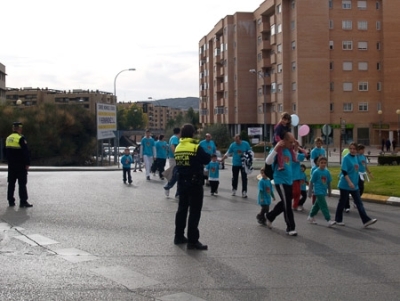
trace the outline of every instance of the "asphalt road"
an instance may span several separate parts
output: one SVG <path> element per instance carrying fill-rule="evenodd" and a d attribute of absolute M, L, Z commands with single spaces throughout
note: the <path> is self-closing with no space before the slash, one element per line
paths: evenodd
<path fill-rule="evenodd" d="M 355 210 L 344 216 L 345 227 L 327 228 L 321 214 L 317 215 L 318 225 L 310 225 L 305 221 L 311 205 L 309 199 L 305 205 L 307 212 L 295 213 L 298 237 L 286 236 L 283 216 L 278 217 L 272 230 L 257 224 L 255 217 L 259 210 L 256 200 L 256 174 L 252 174 L 249 184 L 248 199 L 231 196 L 230 178 L 232 174 L 229 169 L 221 171 L 221 183 L 218 197 L 211 197 L 207 188 L 200 225 L 201 241 L 209 245 L 209 251 L 187 251 L 185 247 L 173 245 L 175 213 L 178 201 L 164 196 L 163 182 L 158 179 L 146 181 L 144 173 L 133 173 L 133 185 L 129 186 L 122 184 L 122 171 L 30 172 L 28 188 L 31 202 L 35 207 L 27 209 L 8 208 L 6 198 L 6 172 L 0 172 L 0 193 L 2 200 L 0 207 L 0 300 L 192 300 L 196 301 L 255 300 L 400 300 L 400 246 L 399 227 L 400 207 L 379 204 L 365 203 L 368 214 L 379 222 L 365 230 Z M 331 214 L 334 213 L 337 198 L 330 198 L 328 202 Z"/>

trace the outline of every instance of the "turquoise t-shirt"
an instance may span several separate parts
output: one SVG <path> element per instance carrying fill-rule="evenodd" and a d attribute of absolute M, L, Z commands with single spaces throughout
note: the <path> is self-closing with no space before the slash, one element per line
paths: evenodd
<path fill-rule="evenodd" d="M 348 154 L 343 158 L 342 163 L 341 170 L 346 171 L 350 179 L 354 186 L 354 189 L 351 189 L 348 184 L 343 174 L 344 173 L 341 173 L 339 181 L 338 186 L 339 189 L 350 190 L 358 190 L 359 168 L 359 164 L 357 156 L 354 156 L 350 154 Z"/>
<path fill-rule="evenodd" d="M 247 151 L 251 150 L 251 148 L 248 142 L 242 140 L 240 144 L 238 144 L 235 142 L 232 143 L 229 147 L 227 154 L 231 154 L 233 155 L 232 160 L 232 165 L 235 166 L 242 166 L 241 158 L 243 153 Z"/>
<path fill-rule="evenodd" d="M 293 175 L 292 164 L 293 164 L 291 152 L 286 148 L 284 148 L 282 152 L 283 159 L 284 165 L 284 169 L 282 170 L 278 170 L 278 164 L 274 163 L 273 165 L 274 173 L 273 175 L 275 184 L 281 184 L 292 185 L 293 183 Z M 275 156 L 275 160 L 277 159 Z"/>
<path fill-rule="evenodd" d="M 325 149 L 321 148 L 314 147 L 311 151 L 310 156 L 311 166 L 315 166 L 314 160 L 320 156 L 326 157 L 326 154 Z"/>
<path fill-rule="evenodd" d="M 214 141 L 210 140 L 211 141 L 208 141 L 204 139 L 199 144 L 208 154 L 212 155 L 216 153 L 216 147 Z"/>
<path fill-rule="evenodd" d="M 359 172 L 365 173 L 366 171 L 367 160 L 365 156 L 366 155 L 360 154 L 358 156 L 357 154 L 359 165 Z"/>
<path fill-rule="evenodd" d="M 330 172 L 326 169 L 323 169 L 317 168 L 313 173 L 310 181 L 313 183 L 313 187 L 314 195 L 326 195 L 327 193 L 328 185 L 332 180 Z"/>
<path fill-rule="evenodd" d="M 170 150 L 170 158 L 174 158 L 174 153 L 171 147 L 173 145 L 176 149 L 176 147 L 179 143 L 179 138 L 175 135 L 174 135 L 170 138 L 169 142 Z"/>
<path fill-rule="evenodd" d="M 270 180 L 268 179 L 261 178 L 261 179 L 258 184 L 258 204 L 261 205 L 269 205 L 271 204 L 271 200 L 274 196 L 272 185 Z"/>
<path fill-rule="evenodd" d="M 302 153 L 298 153 L 297 156 L 297 161 L 299 162 L 292 162 L 293 176 L 293 180 L 301 180 L 302 178 L 301 163 L 305 159 L 305 155 Z"/>
<path fill-rule="evenodd" d="M 142 155 L 153 156 L 154 156 L 153 151 L 153 147 L 155 146 L 155 142 L 153 138 L 149 138 L 144 137 L 141 141 Z"/>
<path fill-rule="evenodd" d="M 164 141 L 160 141 L 160 140 L 155 143 L 157 158 L 166 159 L 167 157 L 168 148 L 168 144 Z"/>
<path fill-rule="evenodd" d="M 205 168 L 208 172 L 208 174 L 209 180 L 214 180 L 219 179 L 219 163 L 217 160 L 216 162 L 210 161 L 206 167 Z"/>

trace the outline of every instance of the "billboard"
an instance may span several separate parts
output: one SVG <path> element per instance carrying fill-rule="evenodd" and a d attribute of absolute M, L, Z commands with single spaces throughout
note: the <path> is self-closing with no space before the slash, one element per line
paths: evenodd
<path fill-rule="evenodd" d="M 116 106 L 108 104 L 96 103 L 96 109 L 97 131 L 97 140 L 107 139 L 112 138 L 116 138 L 114 133 L 117 129 L 117 119 Z"/>
<path fill-rule="evenodd" d="M 248 135 L 251 136 L 262 135 L 262 127 L 249 127 L 248 130 Z"/>

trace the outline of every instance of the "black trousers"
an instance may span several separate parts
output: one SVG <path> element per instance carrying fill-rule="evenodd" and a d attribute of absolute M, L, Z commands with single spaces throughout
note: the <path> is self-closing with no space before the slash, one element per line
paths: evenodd
<path fill-rule="evenodd" d="M 220 181 L 210 180 L 209 182 L 211 189 L 211 193 L 215 193 L 218 192 L 219 182 Z"/>
<path fill-rule="evenodd" d="M 131 183 L 132 183 L 131 170 L 130 166 L 129 168 L 124 168 L 123 166 L 123 181 L 126 182 L 128 178 L 128 182 Z"/>
<path fill-rule="evenodd" d="M 188 223 L 187 235 L 189 243 L 197 243 L 200 236 L 198 228 L 199 223 L 200 219 L 203 202 L 203 188 L 202 184 L 189 185 L 182 180 L 178 180 L 179 194 L 179 200 L 178 209 L 176 213 L 175 222 L 175 237 L 180 237 L 184 236 L 185 228 Z M 189 212 L 189 217 L 187 222 L 188 210 Z"/>
<path fill-rule="evenodd" d="M 155 164 L 156 168 L 159 172 L 159 177 L 161 178 L 163 177 L 162 174 L 165 170 L 166 160 L 167 159 L 160 158 L 156 158 Z"/>
<path fill-rule="evenodd" d="M 232 189 L 237 190 L 238 184 L 239 171 L 241 173 L 242 183 L 242 192 L 245 191 L 247 192 L 247 174 L 242 166 L 232 166 Z"/>
<path fill-rule="evenodd" d="M 27 202 L 28 198 L 27 187 L 26 188 L 27 183 L 27 179 L 28 171 L 25 169 L 20 169 L 14 170 L 16 169 L 9 168 L 8 171 L 8 182 L 7 199 L 10 203 L 14 203 L 15 201 L 14 195 L 16 180 L 17 182 L 18 179 L 20 204 L 23 204 Z"/>
<path fill-rule="evenodd" d="M 271 222 L 273 222 L 277 216 L 283 212 L 285 220 L 287 227 L 286 231 L 288 232 L 294 230 L 295 230 L 295 223 L 292 208 L 292 185 L 280 184 L 278 185 L 274 185 L 279 195 L 281 200 L 275 205 L 274 209 L 267 214 L 267 219 Z"/>
<path fill-rule="evenodd" d="M 303 190 L 301 190 L 301 199 L 299 201 L 299 205 L 302 206 L 303 206 L 303 205 L 307 199 L 307 191 Z"/>

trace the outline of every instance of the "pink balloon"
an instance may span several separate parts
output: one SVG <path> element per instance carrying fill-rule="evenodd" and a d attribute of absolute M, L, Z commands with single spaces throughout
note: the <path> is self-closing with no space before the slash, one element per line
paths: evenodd
<path fill-rule="evenodd" d="M 309 126 L 307 125 L 304 125 L 300 126 L 300 127 L 298 131 L 298 135 L 301 137 L 308 135 L 308 134 L 310 130 Z"/>

